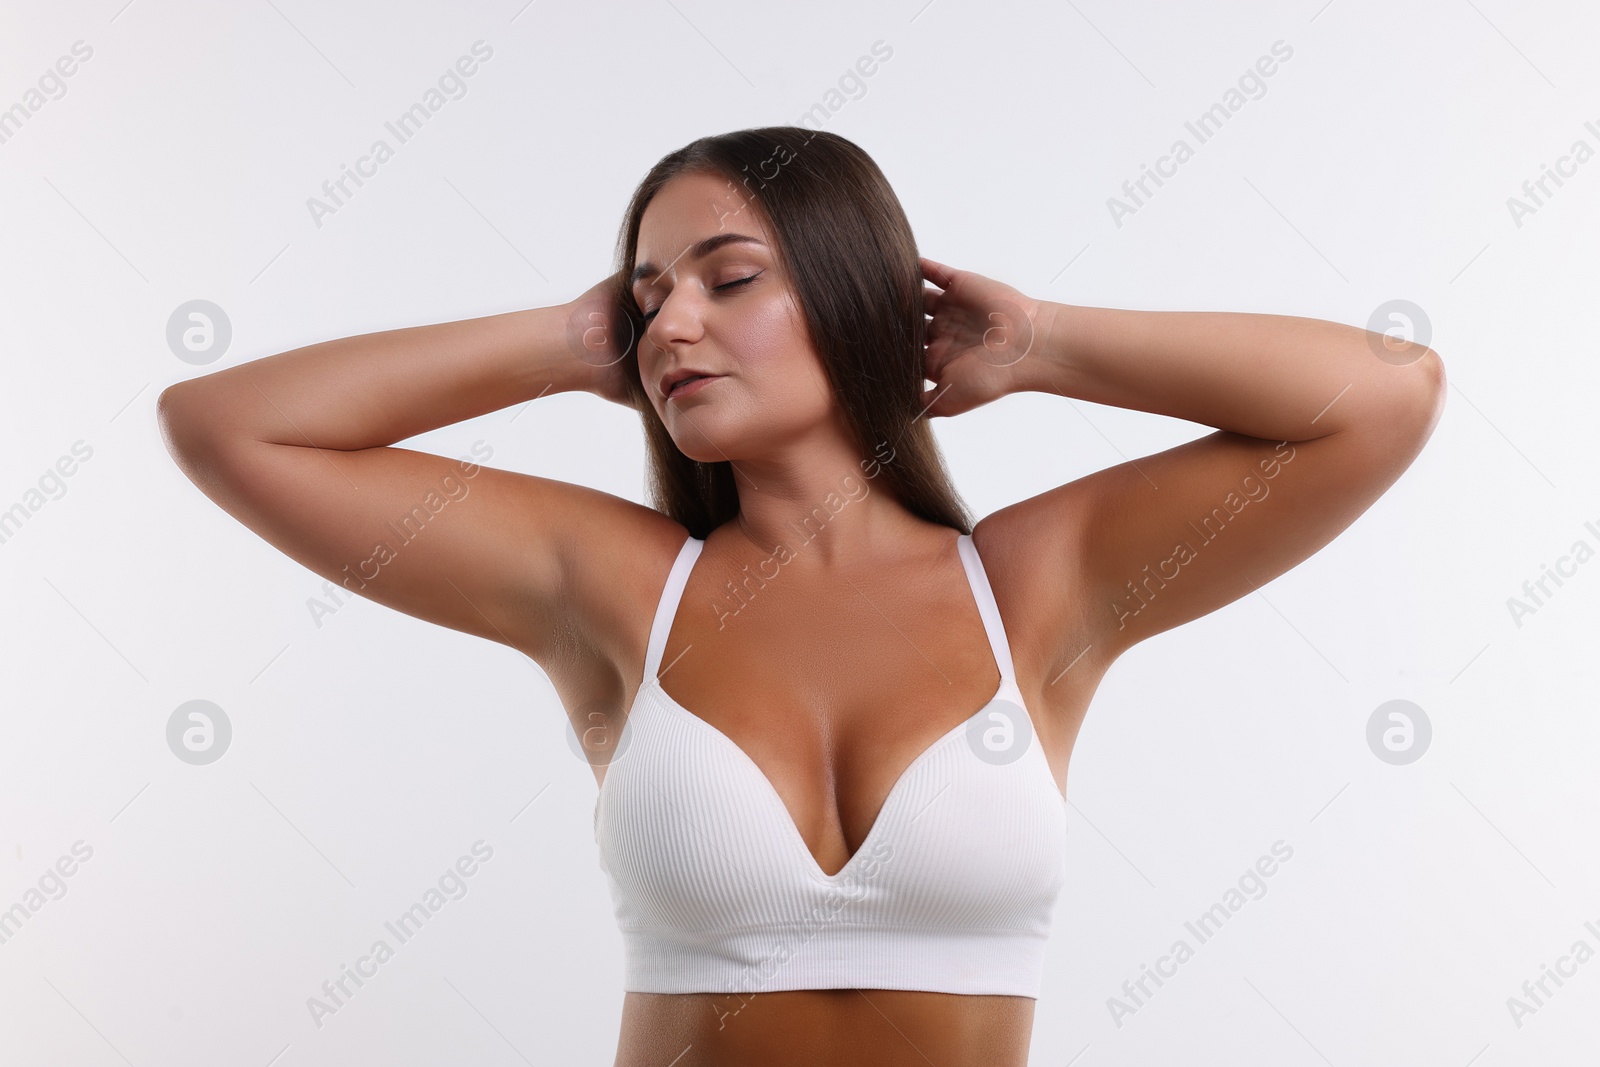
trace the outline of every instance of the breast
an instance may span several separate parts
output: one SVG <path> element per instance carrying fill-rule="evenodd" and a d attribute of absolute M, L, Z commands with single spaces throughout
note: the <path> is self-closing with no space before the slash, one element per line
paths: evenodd
<path fill-rule="evenodd" d="M 1033 988 L 1056 902 L 1065 880 L 1066 809 L 1039 744 L 1032 745 L 1011 763 L 988 762 L 973 753 L 964 730 L 949 735 L 921 756 L 896 783 L 860 850 L 833 876 L 819 868 L 777 794 L 755 766 L 707 725 L 679 716 L 649 687 L 631 714 L 619 756 L 608 770 L 596 807 L 596 840 L 626 948 L 630 992 L 755 991 L 764 988 L 904 988 L 1002 992 Z M 763 979 L 777 953 L 785 964 Z"/>

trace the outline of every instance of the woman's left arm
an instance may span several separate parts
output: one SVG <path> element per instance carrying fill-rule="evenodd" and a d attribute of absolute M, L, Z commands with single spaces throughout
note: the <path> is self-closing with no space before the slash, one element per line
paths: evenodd
<path fill-rule="evenodd" d="M 1314 319 L 1265 314 L 1131 311 L 1035 301 L 1000 283 L 924 260 L 924 274 L 945 292 L 929 294 L 929 412 L 951 415 L 1009 392 L 1038 391 L 1174 417 L 1218 428 L 1215 432 L 1165 451 L 1107 468 L 1006 508 L 992 516 L 1027 553 L 1042 596 L 1059 598 L 1057 633 L 1087 636 L 1102 667 L 1140 640 L 1212 612 L 1277 577 L 1310 556 L 1352 523 L 1406 470 L 1428 440 L 1442 412 L 1446 375 L 1435 351 L 1355 327 Z M 1062 641 L 1048 678 L 1086 651 Z M 982 340 L 973 327 L 991 322 Z"/>

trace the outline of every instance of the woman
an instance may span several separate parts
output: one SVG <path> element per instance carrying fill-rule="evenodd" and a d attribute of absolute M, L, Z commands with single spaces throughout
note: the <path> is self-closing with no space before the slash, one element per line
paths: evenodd
<path fill-rule="evenodd" d="M 1057 304 L 917 256 L 909 224 L 880 171 L 856 145 L 835 135 L 777 126 L 703 138 L 664 158 L 643 180 L 626 214 L 618 271 L 569 304 L 328 341 L 178 384 L 160 397 L 164 433 L 184 471 L 217 503 L 311 570 L 392 608 L 523 650 L 551 676 L 597 774 L 595 832 L 628 953 L 618 1065 L 1025 1063 L 1053 903 L 1064 880 L 1065 782 L 1070 752 L 1092 694 L 1110 664 L 1134 643 L 1228 604 L 1308 557 L 1358 517 L 1417 456 L 1440 414 L 1445 378 L 1436 353 L 1335 323 L 1273 315 L 1137 312 Z M 1167 415 L 1219 428 L 1208 436 L 1071 482 L 971 523 L 945 472 L 929 423 L 1028 389 Z M 656 509 L 578 486 L 388 446 L 428 430 L 558 392 L 584 390 L 639 411 L 649 447 Z M 458 468 L 474 489 L 359 579 L 348 568 Z"/>

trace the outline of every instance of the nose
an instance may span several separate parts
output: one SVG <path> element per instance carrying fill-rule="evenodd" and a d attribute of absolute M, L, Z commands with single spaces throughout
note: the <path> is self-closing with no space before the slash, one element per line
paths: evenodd
<path fill-rule="evenodd" d="M 645 328 L 644 337 L 655 347 L 664 351 L 672 344 L 694 344 L 702 334 L 701 317 L 702 309 L 699 296 L 681 286 L 676 286 L 668 293 Z"/>

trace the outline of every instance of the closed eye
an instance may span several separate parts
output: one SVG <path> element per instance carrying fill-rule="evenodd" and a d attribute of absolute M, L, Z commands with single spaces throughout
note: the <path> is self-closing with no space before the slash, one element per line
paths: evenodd
<path fill-rule="evenodd" d="M 724 291 L 748 284 L 765 272 L 760 271 L 753 275 L 715 287 L 714 291 Z M 659 309 L 653 309 L 643 314 L 643 322 L 650 322 L 657 313 Z"/>

